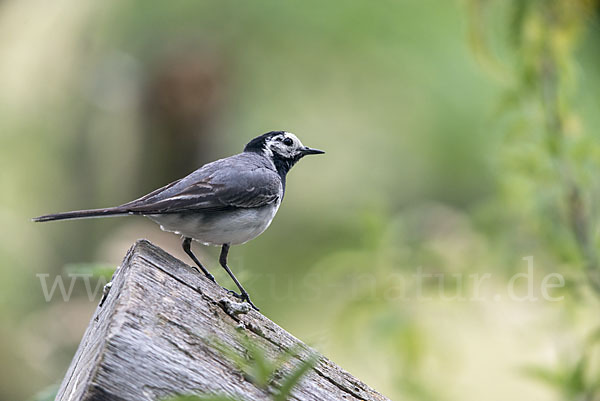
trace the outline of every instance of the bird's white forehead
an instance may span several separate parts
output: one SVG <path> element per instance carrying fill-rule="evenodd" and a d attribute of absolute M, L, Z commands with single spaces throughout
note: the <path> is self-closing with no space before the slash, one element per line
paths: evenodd
<path fill-rule="evenodd" d="M 283 133 L 278 135 L 279 136 L 272 137 L 274 138 L 279 137 L 287 137 L 291 138 L 294 142 L 300 146 L 303 146 L 302 142 L 300 140 L 296 135 L 290 132 L 284 131 Z"/>

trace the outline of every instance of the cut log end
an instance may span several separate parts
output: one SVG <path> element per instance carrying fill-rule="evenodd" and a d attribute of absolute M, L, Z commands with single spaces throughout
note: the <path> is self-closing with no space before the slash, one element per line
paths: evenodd
<path fill-rule="evenodd" d="M 187 265 L 145 240 L 139 240 L 132 247 L 113 277 L 112 286 L 103 303 L 94 314 L 59 390 L 56 400 L 66 401 L 93 400 L 115 400 L 123 401 L 160 400 L 175 394 L 219 394 L 246 400 L 269 399 L 281 389 L 287 375 L 292 375 L 303 362 L 312 358 L 314 351 L 261 314 L 229 296 L 226 291 Z M 289 400 L 388 400 L 323 356 L 319 356 L 311 368 L 293 388 Z M 243 341 L 251 341 L 254 349 L 259 349 L 267 360 L 275 360 L 286 352 L 294 353 L 277 370 L 277 377 L 261 384 L 248 375 L 232 355 L 244 356 L 249 353 Z"/>

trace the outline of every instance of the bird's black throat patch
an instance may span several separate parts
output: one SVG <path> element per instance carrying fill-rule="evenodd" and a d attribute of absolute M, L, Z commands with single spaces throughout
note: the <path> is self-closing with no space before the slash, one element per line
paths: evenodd
<path fill-rule="evenodd" d="M 274 154 L 272 159 L 276 169 L 282 181 L 283 189 L 285 191 L 286 180 L 286 176 L 290 169 L 300 160 L 301 156 L 293 158 L 284 158 L 279 155 Z"/>

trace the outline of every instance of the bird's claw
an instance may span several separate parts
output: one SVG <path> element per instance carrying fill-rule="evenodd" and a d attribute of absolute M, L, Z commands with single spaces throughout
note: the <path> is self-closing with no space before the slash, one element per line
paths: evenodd
<path fill-rule="evenodd" d="M 239 294 L 231 290 L 227 290 L 228 294 L 233 296 L 236 298 L 246 302 L 251 306 L 254 310 L 259 311 L 259 308 L 258 308 L 254 305 L 250 299 L 249 294 L 245 292 L 243 292 Z"/>

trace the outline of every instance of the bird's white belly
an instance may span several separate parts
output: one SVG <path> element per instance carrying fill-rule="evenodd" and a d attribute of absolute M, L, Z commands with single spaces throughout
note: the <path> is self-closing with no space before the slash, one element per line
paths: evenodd
<path fill-rule="evenodd" d="M 171 232 L 195 239 L 207 245 L 218 245 L 229 244 L 233 245 L 242 244 L 258 236 L 267 229 L 274 217 L 279 207 L 279 203 L 258 208 L 251 208 L 220 212 L 208 213 L 194 213 L 150 215 L 146 216 L 158 223 L 162 230 Z"/>

